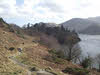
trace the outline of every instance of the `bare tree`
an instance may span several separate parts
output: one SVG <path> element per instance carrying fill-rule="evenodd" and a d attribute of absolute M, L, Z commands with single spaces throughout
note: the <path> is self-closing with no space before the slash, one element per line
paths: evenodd
<path fill-rule="evenodd" d="M 67 60 L 69 61 L 73 60 L 77 60 L 79 56 L 80 56 L 82 51 L 81 50 L 80 46 L 77 44 L 76 43 L 73 47 L 69 47 L 65 45 L 62 46 L 62 51 L 64 52 L 64 56 L 65 55 Z"/>

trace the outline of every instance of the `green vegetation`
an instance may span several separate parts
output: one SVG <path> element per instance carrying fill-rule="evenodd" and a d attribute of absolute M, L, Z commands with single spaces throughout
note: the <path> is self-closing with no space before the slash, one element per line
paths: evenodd
<path fill-rule="evenodd" d="M 65 73 L 67 73 L 75 75 L 89 75 L 89 71 L 85 69 L 79 68 L 64 68 L 66 69 L 62 71 Z"/>
<path fill-rule="evenodd" d="M 46 34 L 47 35 L 55 37 L 60 44 L 70 44 L 71 43 L 71 44 L 74 44 L 78 42 L 81 40 L 78 38 L 78 36 L 76 32 L 73 32 L 67 29 L 67 28 L 64 28 L 62 25 L 61 27 L 48 27 L 48 26 L 47 27 L 45 23 L 38 24 L 37 22 L 34 26 L 30 27 L 30 30 L 31 32 L 33 31 L 31 29 L 36 30 L 37 33 L 37 31 Z M 69 37 L 70 36 L 72 39 L 69 39 L 67 37 Z M 29 27 L 27 26 L 27 29 L 29 29 Z M 72 40 L 73 39 L 73 40 Z"/>
<path fill-rule="evenodd" d="M 18 36 L 22 38 L 25 39 L 25 37 L 23 33 L 19 30 L 16 30 L 17 37 Z"/>
<path fill-rule="evenodd" d="M 82 68 L 87 68 L 91 66 L 92 62 L 92 59 L 89 57 L 84 57 L 86 58 L 82 60 L 81 65 L 82 66 L 84 67 Z"/>
<path fill-rule="evenodd" d="M 4 19 L 0 18 L 0 22 L 4 21 L 2 20 Z"/>
<path fill-rule="evenodd" d="M 63 55 L 65 54 L 61 51 L 53 50 L 54 49 L 50 50 L 49 49 L 49 53 L 53 54 L 51 55 L 53 56 L 64 59 L 67 57 Z"/>
<path fill-rule="evenodd" d="M 64 56 L 63 52 L 54 50 L 49 50 L 49 53 L 52 55 L 51 58 L 47 58 L 46 60 L 59 64 L 64 64 L 64 60 L 65 56 Z"/>

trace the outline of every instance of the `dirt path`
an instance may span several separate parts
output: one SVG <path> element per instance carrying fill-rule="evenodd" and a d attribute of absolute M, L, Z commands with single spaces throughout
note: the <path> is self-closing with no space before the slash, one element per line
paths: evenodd
<path fill-rule="evenodd" d="M 30 70 L 27 68 L 28 66 L 22 63 L 13 57 L 15 57 L 21 55 L 21 52 L 18 52 L 18 53 L 11 56 L 9 56 L 9 57 L 13 63 L 14 63 L 27 70 L 27 75 L 32 75 Z M 32 43 L 31 45 L 29 44 L 22 45 L 22 44 L 16 47 L 20 48 L 24 49 L 22 48 L 32 46 Z"/>
<path fill-rule="evenodd" d="M 28 66 L 20 62 L 12 56 L 10 57 L 9 57 L 14 63 L 27 70 L 27 75 L 32 75 L 32 72 L 27 68 Z M 54 75 L 50 73 L 42 70 L 38 71 L 36 71 L 36 74 L 38 75 L 42 74 L 40 75 Z M 34 72 L 35 72 L 35 71 L 34 70 Z"/>
<path fill-rule="evenodd" d="M 23 68 L 27 70 L 27 75 L 31 75 L 31 71 L 26 67 L 28 66 L 20 62 L 12 56 L 10 57 L 9 57 L 12 61 L 13 62 Z"/>

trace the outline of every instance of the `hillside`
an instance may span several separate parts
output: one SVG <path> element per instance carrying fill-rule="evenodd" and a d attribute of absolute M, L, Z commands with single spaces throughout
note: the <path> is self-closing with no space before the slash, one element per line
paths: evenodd
<path fill-rule="evenodd" d="M 38 36 L 30 36 L 25 34 L 15 33 L 17 32 L 12 32 L 8 31 L 9 29 L 0 27 L 0 62 L 1 60 L 0 65 L 0 75 L 69 75 L 67 72 L 66 74 L 61 71 L 63 70 L 67 67 L 74 68 L 82 68 L 81 66 L 74 64 L 71 63 L 73 62 L 70 62 L 64 59 L 58 59 L 54 61 L 49 61 L 46 59 L 51 59 L 52 57 L 52 53 L 51 55 L 50 50 L 52 49 L 47 46 L 37 41 L 40 41 L 40 37 Z M 97 72 L 93 71 L 93 73 L 91 72 L 94 75 L 94 72 L 96 75 L 100 75 Z M 5 25 L 7 24 L 3 22 Z M 24 37 L 24 38 L 22 37 L 23 35 Z"/>
<path fill-rule="evenodd" d="M 13 55 L 17 53 L 17 49 L 16 48 L 18 47 L 16 46 L 24 41 L 23 39 L 16 36 L 16 35 L 9 32 L 7 32 L 3 30 L 0 28 L 0 62 L 1 60 L 0 65 L 0 71 L 1 75 L 3 75 L 7 74 L 12 75 L 17 72 L 20 72 L 21 70 L 22 74 L 24 74 L 28 72 L 23 68 L 19 66 L 12 62 L 11 61 L 9 58 L 9 56 Z M 15 49 L 14 51 L 10 51 L 9 49 L 10 47 L 14 47 Z"/>
<path fill-rule="evenodd" d="M 100 24 L 98 22 L 88 19 L 74 18 L 61 24 L 62 25 L 66 28 L 69 28 L 70 30 L 74 30 L 79 33 L 88 34 L 99 35 L 100 33 L 99 34 L 100 30 L 99 31 L 100 27 Z M 96 33 L 93 32 L 96 31 Z M 97 32 L 96 30 L 97 28 Z"/>
<path fill-rule="evenodd" d="M 96 26 L 92 25 L 83 30 L 79 31 L 79 33 L 87 34 L 94 35 L 98 34 L 99 36 L 100 32 L 100 26 L 98 25 L 94 25 Z"/>
<path fill-rule="evenodd" d="M 100 16 L 96 16 L 98 17 L 90 17 L 87 19 L 95 22 L 96 22 L 100 24 Z"/>
<path fill-rule="evenodd" d="M 51 67 L 55 70 L 52 71 L 56 72 L 57 70 L 57 73 L 60 73 L 60 70 L 65 67 L 66 64 L 68 64 L 67 60 L 65 65 L 56 64 L 52 62 L 50 62 L 44 59 L 45 56 L 49 56 L 50 54 L 48 52 L 49 49 L 46 47 L 42 45 L 37 42 L 37 43 L 32 41 L 36 40 L 35 41 L 37 40 L 34 38 L 38 38 L 36 37 L 32 37 L 25 35 L 24 36 L 25 38 L 19 36 L 15 33 L 6 31 L 4 27 L 4 29 L 2 28 L 0 28 L 0 61 L 1 59 L 0 66 L 0 75 L 7 75 L 5 74 L 10 75 L 31 75 L 30 72 L 34 74 L 32 75 L 34 75 L 35 72 L 31 72 L 30 69 L 36 67 L 40 68 L 38 69 L 43 69 Z M 19 52 L 17 48 L 22 48 L 22 52 Z M 69 66 L 78 66 L 76 65 L 72 65 L 70 62 Z M 13 47 L 13 48 L 15 49 L 11 50 L 9 49 Z M 63 75 L 63 73 L 61 74 Z"/>
<path fill-rule="evenodd" d="M 8 24 L 1 18 L 0 19 L 0 27 L 5 27 L 6 28 L 10 25 Z"/>

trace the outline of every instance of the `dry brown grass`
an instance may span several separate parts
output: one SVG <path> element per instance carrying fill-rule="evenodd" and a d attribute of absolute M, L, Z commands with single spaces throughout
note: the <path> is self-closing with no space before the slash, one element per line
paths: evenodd
<path fill-rule="evenodd" d="M 63 61 L 65 61 L 64 64 L 58 64 L 48 61 L 44 59 L 45 57 L 50 58 L 46 56 L 51 56 L 49 52 L 48 51 L 49 49 L 48 48 L 44 46 L 39 44 L 40 43 L 30 43 L 32 44 L 27 43 L 24 47 L 24 49 L 23 47 L 24 51 L 21 55 L 16 57 L 19 61 L 21 61 L 25 64 L 26 64 L 30 67 L 34 66 L 34 65 L 42 69 L 44 69 L 48 67 L 54 68 L 53 69 L 54 71 L 60 73 L 62 69 L 63 69 L 70 66 L 71 67 L 80 67 L 77 65 L 75 65 L 70 62 L 69 62 L 65 60 Z"/>
<path fill-rule="evenodd" d="M 17 73 L 19 73 L 16 75 L 25 75 L 27 74 L 27 70 L 16 64 L 8 58 L 10 57 L 8 56 L 17 56 L 14 58 L 20 61 L 20 62 L 29 66 L 29 67 L 36 66 L 42 69 L 44 69 L 48 67 L 50 67 L 56 72 L 60 73 L 59 75 L 63 75 L 64 74 L 59 72 L 61 72 L 61 70 L 67 67 L 80 67 L 80 66 L 73 64 L 72 63 L 65 60 L 64 59 L 65 63 L 63 64 L 56 64 L 52 62 L 45 60 L 44 58 L 48 56 L 50 57 L 51 56 L 48 52 L 49 49 L 48 48 L 44 46 L 39 44 L 40 43 L 32 42 L 32 41 L 37 38 L 33 37 L 35 38 L 25 35 L 26 39 L 21 38 L 16 35 L 16 34 L 9 32 L 7 32 L 3 30 L 0 27 L 0 72 L 3 72 L 3 73 L 0 73 L 0 75 L 5 75 L 4 73 L 5 71 L 6 73 L 10 72 L 9 75 L 13 75 Z M 18 47 L 23 48 L 23 52 L 19 55 L 18 54 L 17 48 L 20 48 Z M 14 47 L 15 49 L 16 50 L 12 51 L 7 50 L 11 47 Z M 23 43 L 25 44 L 22 44 Z"/>
<path fill-rule="evenodd" d="M 22 43 L 22 42 L 26 42 L 29 40 L 25 40 L 16 36 L 17 35 L 9 32 L 7 32 L 5 31 L 0 28 L 0 75 L 15 75 L 13 74 L 21 75 L 25 75 L 27 73 L 25 69 L 14 63 L 9 59 L 9 56 L 13 55 L 18 53 L 17 49 L 18 45 Z M 14 47 L 15 49 L 16 50 L 12 51 L 7 50 L 11 47 Z"/>

